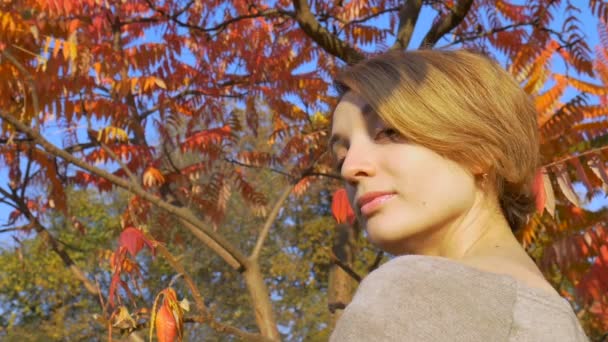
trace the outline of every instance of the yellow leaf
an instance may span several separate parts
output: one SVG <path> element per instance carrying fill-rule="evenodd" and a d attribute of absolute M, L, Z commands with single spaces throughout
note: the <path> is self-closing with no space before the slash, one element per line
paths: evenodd
<path fill-rule="evenodd" d="M 68 39 L 69 47 L 69 51 L 68 56 L 71 63 L 74 63 L 77 57 L 77 45 L 78 47 L 77 40 L 77 31 L 73 31 L 70 35 Z"/>
<path fill-rule="evenodd" d="M 575 192 L 572 186 L 571 180 L 568 174 L 567 167 L 562 164 L 557 164 L 554 168 L 558 183 L 560 189 L 567 199 L 573 204 L 577 207 L 581 207 L 581 203 L 579 197 Z"/>
<path fill-rule="evenodd" d="M 316 127 L 322 126 L 326 126 L 329 122 L 329 121 L 321 112 L 317 112 L 312 116 L 311 120 L 314 126 L 318 126 Z"/>
<path fill-rule="evenodd" d="M 8 26 L 10 21 L 11 21 L 11 18 L 9 13 L 2 13 L 2 21 L 1 25 L 4 31 L 5 30 L 6 30 Z"/>
<path fill-rule="evenodd" d="M 165 89 L 167 89 L 165 82 L 161 79 L 157 77 L 154 80 L 155 84 L 160 88 Z"/>
<path fill-rule="evenodd" d="M 121 329 L 126 329 L 135 328 L 137 325 L 135 321 L 131 316 L 127 308 L 121 305 L 114 314 L 112 326 Z"/>
<path fill-rule="evenodd" d="M 39 41 L 39 31 L 37 27 L 35 26 L 30 26 L 30 31 L 32 34 L 34 38 L 36 43 L 40 42 Z"/>
<path fill-rule="evenodd" d="M 97 140 L 103 143 L 118 142 L 123 143 L 128 141 L 128 133 L 122 129 L 117 127 L 109 126 L 104 128 L 99 131 L 97 136 Z"/>
<path fill-rule="evenodd" d="M 545 208 L 552 217 L 556 216 L 555 215 L 555 196 L 553 188 L 548 173 L 544 172 L 543 173 L 543 185 L 545 193 Z"/>
<path fill-rule="evenodd" d="M 179 305 L 183 311 L 189 312 L 190 310 L 190 304 L 187 298 L 183 298 L 179 303 Z"/>

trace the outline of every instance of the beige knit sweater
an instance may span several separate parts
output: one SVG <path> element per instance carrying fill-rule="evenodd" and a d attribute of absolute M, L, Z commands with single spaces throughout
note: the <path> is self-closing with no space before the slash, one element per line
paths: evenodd
<path fill-rule="evenodd" d="M 466 342 L 485 341 L 548 341 L 573 342 L 588 341 L 569 303 L 558 295 L 544 290 L 530 287 L 508 275 L 486 272 L 440 257 L 408 255 L 394 258 L 371 273 L 362 281 L 352 301 L 347 307 L 331 336 L 330 341 L 412 341 L 416 342 L 439 341 L 461 341 Z"/>

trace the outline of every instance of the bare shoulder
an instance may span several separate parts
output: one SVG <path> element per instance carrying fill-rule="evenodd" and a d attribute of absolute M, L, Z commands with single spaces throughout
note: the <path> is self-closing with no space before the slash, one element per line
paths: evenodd
<path fill-rule="evenodd" d="M 534 288 L 538 288 L 557 295 L 556 291 L 544 277 L 542 273 L 533 262 L 531 259 L 527 260 L 523 257 L 514 255 L 512 256 L 494 256 L 472 257 L 457 261 L 465 265 L 487 272 L 509 275 L 526 285 Z"/>

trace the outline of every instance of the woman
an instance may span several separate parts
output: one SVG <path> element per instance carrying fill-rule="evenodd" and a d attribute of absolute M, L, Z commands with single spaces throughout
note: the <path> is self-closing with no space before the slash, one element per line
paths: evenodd
<path fill-rule="evenodd" d="M 359 221 L 366 229 L 369 239 L 382 249 L 396 256 L 364 279 L 333 332 L 331 341 L 583 341 L 587 340 L 568 302 L 557 294 L 513 235 L 513 231 L 525 224 L 535 208 L 531 185 L 539 163 L 538 130 L 534 105 L 518 85 L 498 64 L 483 56 L 471 52 L 424 50 L 411 52 L 393 51 L 362 62 L 343 71 L 337 78 L 340 100 L 333 114 L 331 145 L 337 168 L 345 180 L 348 195 Z"/>

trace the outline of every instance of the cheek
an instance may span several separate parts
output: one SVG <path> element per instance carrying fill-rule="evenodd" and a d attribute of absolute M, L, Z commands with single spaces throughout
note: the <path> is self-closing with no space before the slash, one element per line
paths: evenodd
<path fill-rule="evenodd" d="M 472 176 L 457 164 L 438 157 L 427 155 L 426 158 L 402 158 L 392 163 L 392 177 L 398 180 L 399 191 L 407 198 L 414 201 L 423 206 L 430 206 L 455 200 L 461 201 L 466 200 L 473 195 L 475 185 Z"/>
<path fill-rule="evenodd" d="M 443 206 L 454 207 L 468 206 L 474 198 L 475 191 L 475 185 L 471 177 L 463 171 L 450 172 L 450 168 L 445 168 L 429 177 L 425 180 L 425 189 L 420 191 L 424 194 L 423 198 L 428 202 Z"/>

